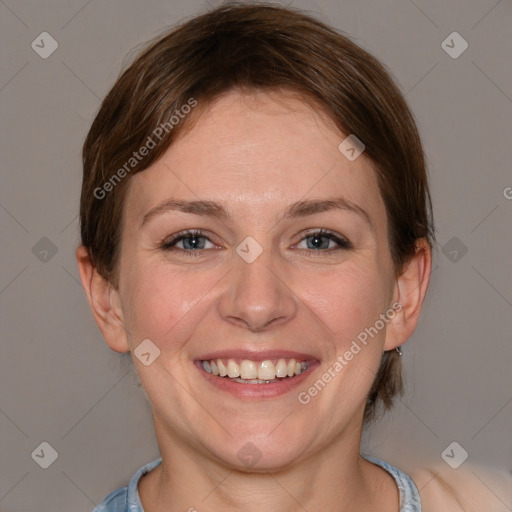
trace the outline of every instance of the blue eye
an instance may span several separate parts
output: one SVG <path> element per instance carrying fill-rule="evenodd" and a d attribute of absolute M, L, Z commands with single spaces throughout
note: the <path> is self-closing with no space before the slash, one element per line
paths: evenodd
<path fill-rule="evenodd" d="M 181 234 L 179 234 L 170 240 L 165 241 L 161 246 L 161 249 L 166 250 L 174 250 L 178 243 L 183 242 L 183 248 L 176 248 L 188 254 L 197 252 L 206 249 L 204 240 L 210 240 L 199 230 L 195 231 L 187 231 Z"/>
<path fill-rule="evenodd" d="M 310 252 L 323 252 L 341 249 L 351 249 L 352 247 L 349 241 L 343 238 L 338 237 L 336 234 L 326 230 L 320 230 L 304 237 L 302 241 L 306 241 L 307 245 L 306 249 Z M 334 242 L 338 247 L 330 247 L 330 242 Z"/>
<path fill-rule="evenodd" d="M 165 240 L 159 247 L 165 251 L 179 251 L 189 255 L 198 256 L 203 251 L 214 247 L 206 247 L 206 243 L 214 244 L 199 230 L 189 230 L 178 234 L 169 240 Z M 314 256 L 324 253 L 340 250 L 347 250 L 352 248 L 351 244 L 348 240 L 333 233 L 327 230 L 322 229 L 304 236 L 297 246 L 306 240 L 307 248 L 300 248 L 309 254 L 318 253 Z M 179 242 L 183 244 L 183 247 L 178 247 Z M 331 242 L 334 242 L 334 247 L 330 246 Z"/>

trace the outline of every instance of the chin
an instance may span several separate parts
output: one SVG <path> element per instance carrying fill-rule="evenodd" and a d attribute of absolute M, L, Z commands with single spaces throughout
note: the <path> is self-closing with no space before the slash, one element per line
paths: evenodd
<path fill-rule="evenodd" d="M 225 441 L 211 447 L 209 451 L 226 466 L 237 471 L 263 473 L 283 470 L 297 463 L 298 455 L 305 452 L 303 436 L 284 428 L 279 432 L 276 424 L 260 425 L 261 429 L 251 429 L 254 434 L 244 431 L 244 435 L 234 435 L 233 438 L 229 437 L 228 446 Z M 217 450 L 222 443 L 228 450 Z"/>

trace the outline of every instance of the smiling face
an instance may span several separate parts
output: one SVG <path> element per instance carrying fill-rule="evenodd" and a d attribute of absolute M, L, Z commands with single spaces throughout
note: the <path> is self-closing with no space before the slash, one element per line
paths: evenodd
<path fill-rule="evenodd" d="M 159 348 L 161 354 L 147 367 L 134 357 L 139 378 L 152 405 L 161 451 L 178 445 L 203 457 L 244 468 L 243 453 L 260 459 L 252 469 L 280 468 L 352 438 L 358 443 L 366 398 L 384 352 L 405 341 L 393 338 L 394 319 L 389 321 L 339 370 L 334 361 L 347 352 L 362 331 L 373 326 L 399 297 L 388 242 L 388 219 L 370 161 L 363 155 L 350 162 L 337 147 L 345 137 L 320 112 L 292 95 L 257 92 L 247 95 L 232 91 L 220 97 L 207 108 L 192 129 L 179 137 L 156 164 L 131 178 L 124 206 L 118 292 L 114 292 L 116 308 L 126 329 L 107 340 L 116 351 L 133 350 L 146 338 Z M 331 369 L 330 381 L 306 405 L 297 399 Z M 233 378 L 214 375 L 224 364 Z M 250 382 L 236 382 L 237 371 Z"/>

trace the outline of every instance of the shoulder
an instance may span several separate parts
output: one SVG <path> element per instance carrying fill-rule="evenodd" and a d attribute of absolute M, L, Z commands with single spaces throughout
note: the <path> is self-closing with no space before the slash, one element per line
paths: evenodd
<path fill-rule="evenodd" d="M 92 512 L 142 512 L 143 510 L 138 491 L 138 484 L 141 477 L 148 473 L 161 464 L 162 458 L 160 457 L 139 468 L 132 477 L 128 485 L 120 488 L 108 495 Z"/>
<path fill-rule="evenodd" d="M 125 486 L 114 491 L 107 496 L 99 505 L 94 508 L 92 512 L 124 512 L 128 511 L 127 503 L 128 499 L 128 488 L 129 487 Z"/>
<path fill-rule="evenodd" d="M 437 512 L 442 509 L 451 512 L 507 512 L 511 510 L 512 504 L 512 473 L 506 473 L 479 466 L 465 466 L 454 470 L 444 464 L 432 467 L 410 472 L 410 475 L 419 491 L 422 505 L 423 512 Z"/>

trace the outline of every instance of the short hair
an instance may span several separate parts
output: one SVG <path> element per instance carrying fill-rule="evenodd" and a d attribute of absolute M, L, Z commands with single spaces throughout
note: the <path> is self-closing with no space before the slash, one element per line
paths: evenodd
<path fill-rule="evenodd" d="M 413 115 L 390 73 L 378 60 L 337 30 L 298 10 L 269 4 L 229 3 L 186 21 L 150 42 L 122 73 L 102 103 L 83 145 L 83 179 L 80 202 L 81 242 L 88 250 L 92 263 L 100 274 L 118 288 L 118 264 L 123 218 L 123 205 L 130 176 L 146 169 L 159 158 L 186 127 L 192 127 L 200 112 L 219 96 L 232 90 L 248 91 L 285 90 L 294 92 L 324 111 L 344 135 L 354 134 L 365 146 L 364 154 L 372 163 L 389 220 L 388 237 L 395 274 L 399 275 L 416 250 L 417 241 L 423 237 L 432 248 L 434 241 L 434 226 L 424 153 Z M 394 396 L 403 393 L 401 360 L 394 350 L 384 352 L 381 364 L 368 396 L 364 416 L 365 423 L 374 417 L 379 403 L 386 409 L 391 408 Z M 134 151 L 149 145 L 144 158 L 135 158 Z"/>

